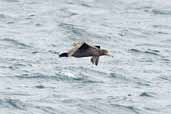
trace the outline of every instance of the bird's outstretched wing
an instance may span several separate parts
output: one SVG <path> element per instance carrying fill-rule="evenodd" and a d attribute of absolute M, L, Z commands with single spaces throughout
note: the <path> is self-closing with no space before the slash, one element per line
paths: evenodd
<path fill-rule="evenodd" d="M 82 51 L 86 50 L 92 47 L 86 43 L 83 43 L 78 49 Z"/>
<path fill-rule="evenodd" d="M 95 64 L 97 66 L 99 62 L 99 56 L 93 56 L 90 60 L 92 64 Z M 99 49 L 100 49 L 100 46 L 96 45 L 95 47 Z"/>
<path fill-rule="evenodd" d="M 97 67 L 99 60 L 99 56 L 93 56 L 90 60 L 93 65 L 94 63 Z"/>
<path fill-rule="evenodd" d="M 72 55 L 72 56 L 77 57 L 87 57 L 95 55 L 93 54 L 96 53 L 97 49 L 98 48 L 91 46 L 88 44 L 84 42 L 80 45 L 80 46 L 76 48 L 76 49 Z"/>

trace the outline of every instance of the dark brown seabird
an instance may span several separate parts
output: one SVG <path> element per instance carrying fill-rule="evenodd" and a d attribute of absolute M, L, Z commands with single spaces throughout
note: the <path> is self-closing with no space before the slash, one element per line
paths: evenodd
<path fill-rule="evenodd" d="M 107 50 L 103 49 L 100 49 L 100 46 L 91 46 L 88 44 L 84 42 L 82 43 L 76 43 L 74 44 L 74 48 L 70 50 L 67 52 L 62 53 L 58 56 L 61 57 L 71 57 L 71 56 L 79 58 L 84 57 L 91 57 L 91 60 L 92 64 L 98 65 L 99 57 L 105 55 L 109 55 Z"/>

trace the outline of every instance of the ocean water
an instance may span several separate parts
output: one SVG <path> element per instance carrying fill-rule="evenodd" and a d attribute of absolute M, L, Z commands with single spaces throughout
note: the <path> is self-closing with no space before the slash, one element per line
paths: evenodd
<path fill-rule="evenodd" d="M 171 0 L 0 0 L 0 114 L 171 114 Z M 95 66 L 90 63 L 90 58 L 59 58 L 58 54 L 72 47 L 72 42 L 85 41 L 95 45 L 99 45 L 103 48 L 109 50 L 113 57 L 101 57 L 99 65 Z"/>

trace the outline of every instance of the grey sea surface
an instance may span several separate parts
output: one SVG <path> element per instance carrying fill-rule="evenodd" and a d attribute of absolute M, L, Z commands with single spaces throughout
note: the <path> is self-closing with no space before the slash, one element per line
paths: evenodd
<path fill-rule="evenodd" d="M 171 114 L 171 0 L 0 0 L 0 114 Z M 58 54 L 72 47 L 72 42 L 85 41 L 109 50 L 113 57 L 100 57 L 100 62 L 98 66 L 95 66 L 90 63 L 90 58 L 59 58 Z"/>

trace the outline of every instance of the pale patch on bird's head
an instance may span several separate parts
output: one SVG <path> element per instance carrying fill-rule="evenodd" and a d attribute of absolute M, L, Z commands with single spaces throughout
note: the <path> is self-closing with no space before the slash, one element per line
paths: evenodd
<path fill-rule="evenodd" d="M 100 55 L 113 56 L 111 55 L 110 55 L 108 51 L 104 49 L 101 49 L 100 51 Z"/>

